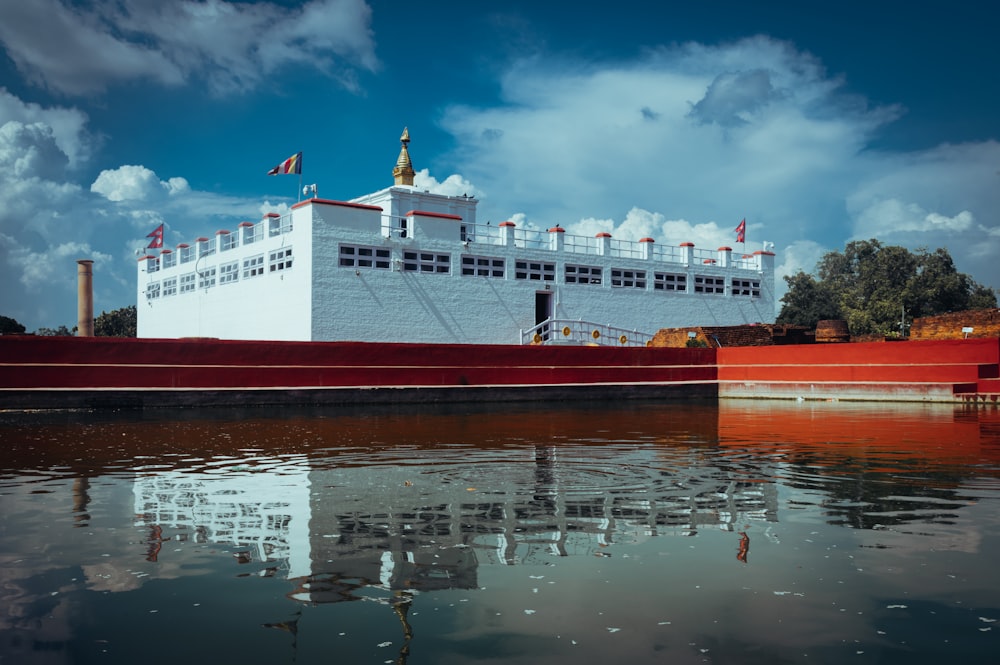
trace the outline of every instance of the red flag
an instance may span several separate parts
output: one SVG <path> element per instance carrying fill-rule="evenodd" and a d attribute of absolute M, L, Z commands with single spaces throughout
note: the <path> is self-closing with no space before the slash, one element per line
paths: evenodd
<path fill-rule="evenodd" d="M 267 175 L 288 174 L 301 174 L 302 168 L 302 153 L 301 151 L 290 157 L 270 170 Z"/>
<path fill-rule="evenodd" d="M 746 222 L 744 218 L 735 229 L 737 235 L 736 242 L 745 243 Z"/>
<path fill-rule="evenodd" d="M 164 224 L 160 224 L 156 229 L 146 236 L 148 238 L 153 238 L 147 247 L 148 248 L 161 248 L 163 245 Z"/>

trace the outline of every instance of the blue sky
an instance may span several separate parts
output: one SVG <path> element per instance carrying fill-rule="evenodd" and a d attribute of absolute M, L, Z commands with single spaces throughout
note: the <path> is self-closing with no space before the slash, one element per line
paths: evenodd
<path fill-rule="evenodd" d="M 32 329 L 76 325 L 76 258 L 94 259 L 96 313 L 135 303 L 135 251 L 158 224 L 165 223 L 168 247 L 295 203 L 299 179 L 265 173 L 299 149 L 304 153 L 303 183 L 317 183 L 320 197 L 345 200 L 389 186 L 403 127 L 408 127 L 418 186 L 446 193 L 477 195 L 480 222 L 512 219 L 520 226 L 546 228 L 558 223 L 572 232 L 715 247 L 735 244 L 734 226 L 747 218 L 747 250 L 774 242 L 779 276 L 813 268 L 819 257 L 853 239 L 875 238 L 910 249 L 948 247 L 959 270 L 992 287 L 1000 287 L 1000 112 L 998 12 L 983 2 L 728 2 L 421 2 L 342 0 L 259 2 L 143 0 L 0 0 L 0 312 Z"/>

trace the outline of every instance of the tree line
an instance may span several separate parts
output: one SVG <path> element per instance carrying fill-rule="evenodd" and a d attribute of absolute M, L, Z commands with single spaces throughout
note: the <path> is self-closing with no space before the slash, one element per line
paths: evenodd
<path fill-rule="evenodd" d="M 789 289 L 781 299 L 782 307 L 777 319 L 778 323 L 815 327 L 819 320 L 845 319 L 852 335 L 873 335 L 904 336 L 912 319 L 952 312 L 998 307 L 994 289 L 976 283 L 969 275 L 958 272 L 947 249 L 941 248 L 931 251 L 921 248 L 913 252 L 898 246 L 884 245 L 876 239 L 848 242 L 843 252 L 833 251 L 823 256 L 816 266 L 815 277 L 802 271 L 784 278 Z"/>
<path fill-rule="evenodd" d="M 106 337 L 137 337 L 137 322 L 136 306 L 132 305 L 108 312 L 103 312 L 94 319 L 94 335 Z M 0 315 L 0 334 L 23 334 L 27 332 L 25 326 L 13 318 Z M 33 333 L 42 336 L 71 336 L 77 333 L 77 325 L 70 329 L 64 324 L 55 329 L 43 327 Z"/>

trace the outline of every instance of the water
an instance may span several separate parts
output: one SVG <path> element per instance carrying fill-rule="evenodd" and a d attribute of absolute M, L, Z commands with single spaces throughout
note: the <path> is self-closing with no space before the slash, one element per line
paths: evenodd
<path fill-rule="evenodd" d="M 994 407 L 726 402 L 716 405 L 635 403 L 618 408 L 517 406 L 402 409 L 0 414 L 0 663 L 472 663 L 890 663 L 993 662 L 1000 649 L 1000 412 Z"/>

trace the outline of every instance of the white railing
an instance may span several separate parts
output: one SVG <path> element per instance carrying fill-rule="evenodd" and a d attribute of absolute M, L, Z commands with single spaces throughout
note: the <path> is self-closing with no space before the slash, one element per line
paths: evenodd
<path fill-rule="evenodd" d="M 549 319 L 527 330 L 521 330 L 521 345 L 539 344 L 590 345 L 632 347 L 648 346 L 654 335 L 611 325 L 580 320 L 558 319 Z"/>

